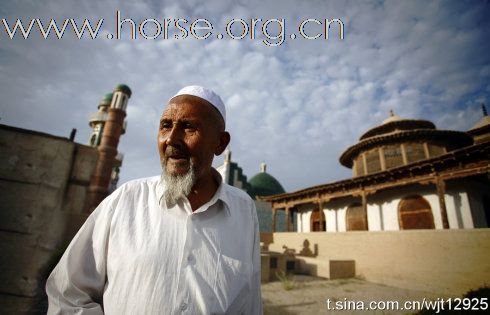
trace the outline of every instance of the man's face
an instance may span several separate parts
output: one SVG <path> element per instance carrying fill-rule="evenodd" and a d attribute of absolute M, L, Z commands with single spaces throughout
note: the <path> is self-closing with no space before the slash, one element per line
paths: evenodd
<path fill-rule="evenodd" d="M 214 154 L 220 154 L 220 134 L 215 123 L 216 111 L 210 105 L 203 102 L 196 98 L 186 98 L 182 99 L 174 99 L 165 109 L 161 118 L 158 136 L 158 145 L 162 167 L 164 167 L 167 174 L 174 176 L 187 174 L 191 166 L 191 159 L 198 179 L 204 171 L 210 169 Z"/>

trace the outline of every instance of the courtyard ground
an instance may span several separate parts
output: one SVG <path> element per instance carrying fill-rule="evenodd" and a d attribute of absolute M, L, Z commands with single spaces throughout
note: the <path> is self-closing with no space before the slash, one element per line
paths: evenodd
<path fill-rule="evenodd" d="M 283 283 L 279 281 L 262 284 L 262 295 L 265 315 L 286 315 L 299 314 L 303 315 L 336 314 L 413 314 L 418 310 L 372 310 L 357 311 L 352 309 L 354 302 L 358 308 L 363 304 L 367 307 L 371 301 L 380 302 L 379 306 L 383 308 L 383 302 L 390 301 L 397 301 L 401 307 L 407 301 L 435 300 L 446 297 L 439 294 L 393 287 L 368 282 L 364 280 L 355 278 L 351 279 L 328 280 L 309 276 L 297 275 L 293 277 L 292 289 L 286 291 L 283 287 Z M 329 298 L 332 309 L 336 303 L 345 308 L 351 306 L 351 310 L 328 310 L 327 305 L 327 300 Z"/>

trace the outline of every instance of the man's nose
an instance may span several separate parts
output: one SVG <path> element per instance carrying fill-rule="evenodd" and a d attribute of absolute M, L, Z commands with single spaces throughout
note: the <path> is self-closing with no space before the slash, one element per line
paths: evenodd
<path fill-rule="evenodd" d="M 174 146 L 180 143 L 182 139 L 182 133 L 179 127 L 175 125 L 174 125 L 170 131 L 166 140 L 167 145 L 171 145 Z"/>

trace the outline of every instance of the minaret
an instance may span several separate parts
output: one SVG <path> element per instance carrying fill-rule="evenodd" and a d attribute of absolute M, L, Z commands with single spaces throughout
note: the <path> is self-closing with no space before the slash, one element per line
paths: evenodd
<path fill-rule="evenodd" d="M 108 109 L 110 106 L 112 101 L 113 93 L 110 93 L 105 95 L 103 99 L 100 102 L 98 106 L 99 111 L 94 113 L 90 116 L 89 124 L 92 129 L 92 132 L 89 139 L 89 146 L 96 147 L 100 145 L 103 130 L 105 122 L 107 119 Z"/>
<path fill-rule="evenodd" d="M 230 163 L 231 161 L 231 151 L 227 148 L 226 147 L 224 154 L 224 162 L 226 163 Z"/>
<path fill-rule="evenodd" d="M 131 95 L 131 91 L 129 87 L 125 85 L 119 85 L 114 89 L 111 101 L 110 106 L 107 110 L 107 114 L 105 122 L 102 127 L 102 135 L 98 147 L 99 156 L 96 167 L 89 186 L 85 209 L 86 212 L 92 212 L 98 205 L 109 193 L 109 186 L 111 182 L 111 176 L 113 172 L 113 168 L 116 163 L 117 148 L 121 134 L 123 134 L 126 126 L 124 119 L 126 115 L 126 109 L 128 101 Z M 99 113 L 102 112 L 101 107 L 99 104 Z"/>
<path fill-rule="evenodd" d="M 223 164 L 219 169 L 219 171 L 222 177 L 222 181 L 225 183 L 230 183 L 230 179 L 231 175 L 230 173 L 231 169 L 231 152 L 227 147 L 224 152 L 224 160 Z"/>
<path fill-rule="evenodd" d="M 265 162 L 264 161 L 260 163 L 260 172 L 262 173 L 266 173 L 266 168 L 267 166 Z"/>

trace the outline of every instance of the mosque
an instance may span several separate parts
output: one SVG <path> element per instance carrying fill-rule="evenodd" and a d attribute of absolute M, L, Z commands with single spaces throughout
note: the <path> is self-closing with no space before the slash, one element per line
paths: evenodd
<path fill-rule="evenodd" d="M 352 169 L 353 178 L 303 189 L 295 192 L 278 194 L 259 198 L 272 204 L 272 229 L 275 230 L 277 212 L 284 211 L 286 231 L 308 232 L 319 231 L 333 232 L 356 231 L 386 231 L 416 229 L 456 229 L 485 228 L 490 226 L 490 196 L 489 161 L 490 118 L 482 104 L 483 118 L 467 132 L 437 129 L 433 123 L 426 120 L 404 119 L 391 112 L 389 117 L 381 124 L 367 131 L 360 137 L 359 142 L 349 147 L 339 158 L 341 164 Z"/>
<path fill-rule="evenodd" d="M 393 113 L 379 125 L 367 131 L 360 137 L 359 142 L 349 147 L 339 158 L 341 164 L 352 169 L 353 178 L 307 188 L 294 192 L 286 193 L 281 185 L 271 174 L 267 173 L 265 163 L 260 164 L 260 172 L 248 180 L 237 163 L 231 161 L 231 151 L 226 151 L 223 165 L 217 168 L 226 183 L 247 191 L 255 199 L 262 232 L 279 231 L 309 232 L 322 231 L 330 232 L 399 230 L 414 229 L 457 229 L 490 227 L 490 185 L 488 175 L 488 142 L 490 138 L 490 117 L 482 104 L 483 118 L 467 132 L 437 129 L 431 121 L 401 118 Z"/>
<path fill-rule="evenodd" d="M 392 112 L 381 124 L 370 129 L 342 153 L 339 160 L 342 165 L 352 169 L 352 178 L 337 181 L 286 193 L 280 183 L 261 166 L 261 172 L 248 181 L 241 168 L 231 160 L 231 153 L 227 152 L 222 166 L 218 167 L 224 181 L 248 192 L 255 200 L 260 224 L 262 252 L 262 281 L 266 282 L 274 279 L 274 274 L 280 270 L 290 273 L 303 273 L 332 279 L 358 276 L 369 281 L 387 285 L 459 296 L 469 290 L 483 287 L 490 277 L 490 175 L 490 118 L 482 104 L 483 118 L 467 131 L 441 130 L 428 120 L 402 118 Z"/>

